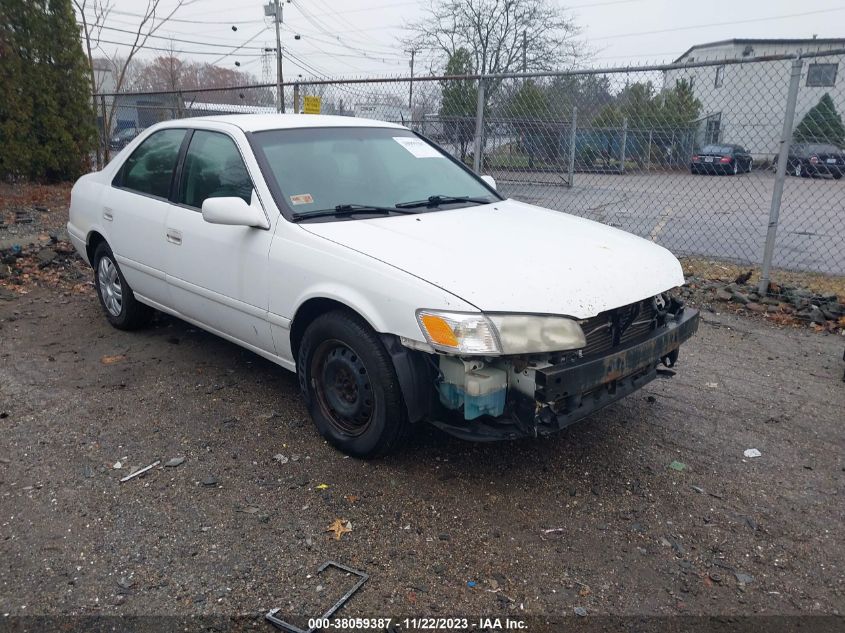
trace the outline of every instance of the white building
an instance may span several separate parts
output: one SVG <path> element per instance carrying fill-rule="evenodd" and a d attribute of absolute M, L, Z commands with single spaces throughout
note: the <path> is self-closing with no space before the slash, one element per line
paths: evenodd
<path fill-rule="evenodd" d="M 736 39 L 695 45 L 678 58 L 675 63 L 690 63 L 690 68 L 665 71 L 664 88 L 671 88 L 683 79 L 691 82 L 695 96 L 701 102 L 703 123 L 699 143 L 723 142 L 742 145 L 762 159 L 771 158 L 777 153 L 782 129 L 791 70 L 791 60 L 768 61 L 740 64 L 693 66 L 694 62 L 702 62 L 825 52 L 845 49 L 845 39 Z M 830 94 L 839 113 L 845 118 L 845 54 L 804 58 L 794 124 L 798 124 L 809 109 L 816 105 L 825 93 Z"/>

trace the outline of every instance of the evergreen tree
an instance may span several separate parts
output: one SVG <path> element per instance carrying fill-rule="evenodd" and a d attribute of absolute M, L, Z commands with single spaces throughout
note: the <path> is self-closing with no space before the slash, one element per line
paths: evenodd
<path fill-rule="evenodd" d="M 0 5 L 0 92 L 0 146 L 3 150 L 0 160 L 0 177 L 24 177 L 35 180 L 53 181 L 74 179 L 87 169 L 96 138 L 91 105 L 89 69 L 82 48 L 70 0 L 4 0 Z"/>
<path fill-rule="evenodd" d="M 443 121 L 444 133 L 449 141 L 454 141 L 458 144 L 461 160 L 465 160 L 466 156 L 468 143 L 474 138 L 477 91 L 475 80 L 445 80 L 442 85 L 442 101 L 440 114 Z M 445 75 L 465 75 L 473 73 L 473 64 L 471 55 L 466 49 L 460 48 L 449 58 L 445 71 Z"/>
<path fill-rule="evenodd" d="M 829 93 L 825 93 L 816 105 L 806 113 L 794 131 L 793 138 L 796 142 L 830 143 L 839 146 L 845 145 L 845 127 L 841 116 L 837 111 L 834 103 Z"/>

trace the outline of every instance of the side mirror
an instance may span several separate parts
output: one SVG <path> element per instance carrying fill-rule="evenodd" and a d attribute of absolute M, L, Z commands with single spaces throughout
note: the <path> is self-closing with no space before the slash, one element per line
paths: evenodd
<path fill-rule="evenodd" d="M 260 206 L 255 201 L 257 197 L 253 194 L 253 204 L 248 204 L 240 197 L 229 197 L 207 198 L 202 205 L 202 214 L 205 221 L 214 224 L 255 227 L 269 229 L 269 224 Z"/>
<path fill-rule="evenodd" d="M 482 180 L 495 190 L 496 188 L 496 182 L 495 180 L 492 176 L 488 175 L 482 175 L 481 178 Z"/>

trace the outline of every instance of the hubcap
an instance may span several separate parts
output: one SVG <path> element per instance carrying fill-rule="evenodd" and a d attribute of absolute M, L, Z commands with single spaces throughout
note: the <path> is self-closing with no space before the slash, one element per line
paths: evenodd
<path fill-rule="evenodd" d="M 312 380 L 318 401 L 323 413 L 337 430 L 347 435 L 357 436 L 365 431 L 372 420 L 375 407 L 371 384 L 366 367 L 358 354 L 341 341 L 332 340 L 324 342 L 317 348 L 313 357 L 311 369 Z"/>
<path fill-rule="evenodd" d="M 115 264 L 107 255 L 100 259 L 98 266 L 98 284 L 101 298 L 106 309 L 112 316 L 118 317 L 122 310 L 122 288 L 120 278 Z"/>

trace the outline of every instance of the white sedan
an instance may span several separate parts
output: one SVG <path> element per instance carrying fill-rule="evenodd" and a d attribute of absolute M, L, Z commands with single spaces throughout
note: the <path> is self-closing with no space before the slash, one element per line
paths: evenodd
<path fill-rule="evenodd" d="M 154 309 L 188 321 L 298 373 L 302 393 L 319 432 L 339 449 L 358 457 L 374 457 L 397 449 L 417 422 L 428 421 L 458 437 L 487 440 L 551 434 L 641 387 L 656 376 L 658 364 L 674 365 L 680 345 L 697 329 L 698 315 L 667 292 L 684 282 L 679 261 L 664 248 L 624 232 L 577 217 L 503 198 L 490 177 L 479 177 L 428 140 L 403 127 L 383 122 L 343 117 L 296 115 L 239 115 L 177 120 L 151 126 L 136 138 L 102 171 L 83 176 L 73 187 L 68 230 L 76 249 L 93 266 L 96 289 L 108 320 L 121 330 L 144 326 Z"/>

